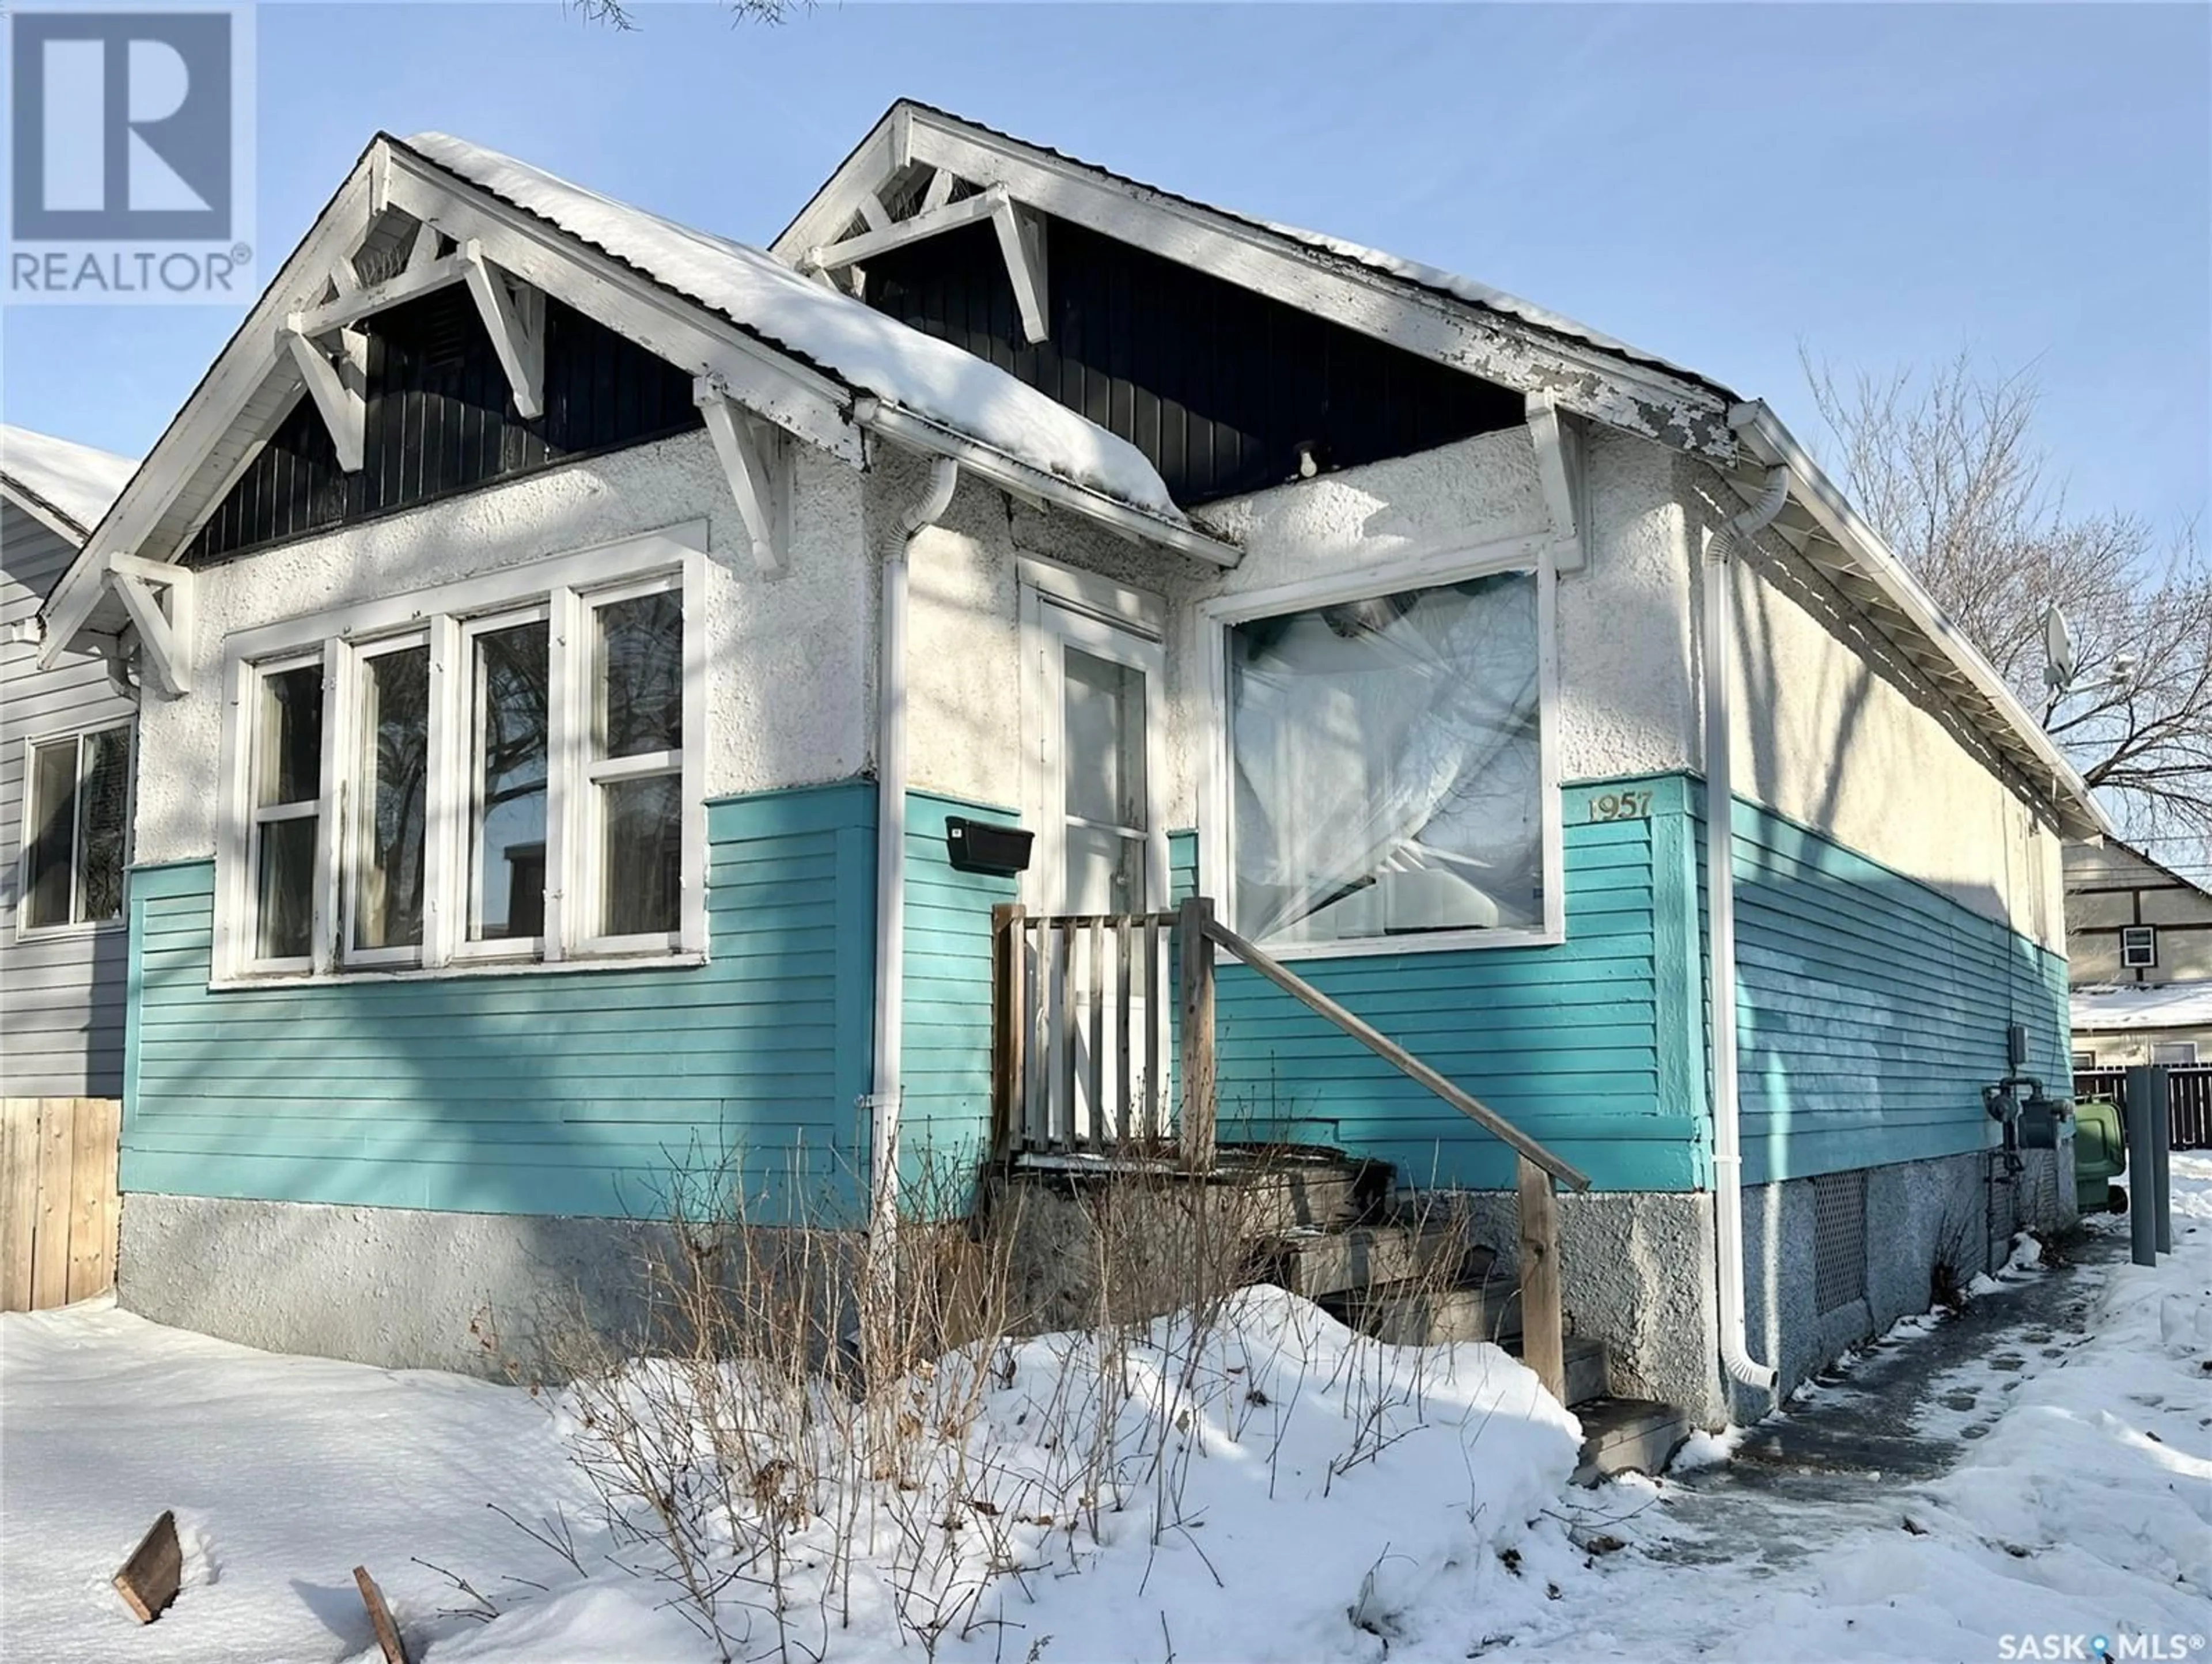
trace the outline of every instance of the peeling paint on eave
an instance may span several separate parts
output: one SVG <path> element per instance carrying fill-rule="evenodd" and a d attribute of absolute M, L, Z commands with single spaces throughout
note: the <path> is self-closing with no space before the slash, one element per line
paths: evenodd
<path fill-rule="evenodd" d="M 1655 375 L 1628 377 L 1508 328 L 1482 325 L 1464 317 L 1455 319 L 1460 341 L 1450 356 L 1455 367 L 1516 391 L 1551 392 L 1561 407 L 1615 428 L 1725 465 L 1739 461 L 1742 451 L 1727 420 L 1729 402 L 1717 393 Z"/>

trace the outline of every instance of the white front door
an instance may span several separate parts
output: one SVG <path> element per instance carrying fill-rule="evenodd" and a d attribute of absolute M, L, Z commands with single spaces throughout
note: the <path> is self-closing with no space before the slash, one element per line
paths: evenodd
<path fill-rule="evenodd" d="M 1025 898 L 1032 912 L 1058 914 L 1127 914 L 1153 910 L 1164 903 L 1167 851 L 1157 808 L 1160 785 L 1157 751 L 1164 655 L 1158 640 L 1036 592 L 1031 648 L 1036 656 L 1024 733 L 1033 744 L 1027 817 L 1038 833 Z"/>
<path fill-rule="evenodd" d="M 1159 806 L 1164 783 L 1159 756 L 1164 662 L 1162 641 L 1125 608 L 1085 605 L 1079 598 L 1033 588 L 1024 594 L 1025 641 L 1030 659 L 1023 725 L 1029 763 L 1024 819 L 1037 835 L 1023 897 L 1031 914 L 1068 921 L 1042 931 L 1030 969 L 1037 1023 L 1029 1039 L 1028 1095 L 1048 1103 L 1055 1143 L 1100 1145 L 1166 1128 L 1165 932 L 1105 922 L 1163 909 L 1168 892 L 1166 842 Z"/>

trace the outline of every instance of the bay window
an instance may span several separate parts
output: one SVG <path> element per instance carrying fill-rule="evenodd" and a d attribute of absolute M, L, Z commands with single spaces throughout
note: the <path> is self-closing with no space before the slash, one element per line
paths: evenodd
<path fill-rule="evenodd" d="M 1215 610 L 1223 627 L 1226 835 L 1215 844 L 1232 926 L 1270 950 L 1328 953 L 1558 940 L 1561 929 L 1557 793 L 1545 737 L 1549 573 L 1518 568 L 1389 589 L 1295 596 L 1263 611 Z"/>
<path fill-rule="evenodd" d="M 480 963 L 490 967 L 702 951 L 704 855 L 697 695 L 705 637 L 696 600 L 703 560 L 665 535 L 324 617 L 270 627 L 233 644 L 237 814 L 217 926 L 230 975 L 403 972 Z"/>
<path fill-rule="evenodd" d="M 18 928 L 21 932 L 115 923 L 122 918 L 131 770 L 131 726 L 128 722 L 33 743 L 28 748 Z"/>

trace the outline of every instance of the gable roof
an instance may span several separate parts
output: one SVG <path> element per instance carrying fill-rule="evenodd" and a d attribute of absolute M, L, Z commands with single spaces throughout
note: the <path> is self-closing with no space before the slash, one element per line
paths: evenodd
<path fill-rule="evenodd" d="M 101 519 L 138 465 L 135 460 L 85 445 L 15 426 L 0 424 L 0 493 L 73 545 L 81 545 L 90 530 Z"/>
<path fill-rule="evenodd" d="M 2066 891 L 2094 890 L 2106 890 L 2165 887 L 2184 889 L 2212 900 L 2212 888 L 2164 863 L 2139 847 L 2115 837 L 2105 840 L 2101 845 L 2069 844 L 2061 852 Z M 2139 873 L 2128 871 L 2130 863 L 2145 871 Z"/>
<path fill-rule="evenodd" d="M 924 103 L 897 100 L 774 241 L 769 251 L 796 266 L 815 248 L 841 240 L 855 224 L 880 222 L 884 204 L 915 178 L 941 169 L 975 189 L 1002 188 L 1014 201 L 1146 249 L 1519 392 L 1548 392 L 1565 410 L 1729 460 L 1739 454 L 1725 418 L 1736 396 L 1724 387 L 1503 291 L 1339 240 L 1247 216 L 1163 189 Z"/>
<path fill-rule="evenodd" d="M 1016 493 L 1096 518 L 1115 531 L 1230 565 L 1237 551 L 1188 523 L 1136 449 L 1000 370 L 793 272 L 760 251 L 671 222 L 481 147 L 434 134 L 408 142 L 378 134 L 285 262 L 108 512 L 88 529 L 82 550 L 46 603 L 46 654 L 56 657 L 84 633 L 118 634 L 133 620 L 111 580 L 117 562 L 171 562 L 302 395 L 306 384 L 284 336 L 295 321 L 312 331 L 334 330 L 336 312 L 356 319 L 423 288 L 403 258 L 421 229 L 592 317 L 673 364 L 768 424 L 862 466 L 873 434 L 920 451 L 956 457 L 966 470 Z"/>
<path fill-rule="evenodd" d="M 878 124 L 878 133 L 896 127 L 904 111 L 910 147 L 912 117 L 916 114 L 953 125 L 1090 176 L 1101 183 L 1155 202 L 1174 203 L 1203 216 L 1257 231 L 1288 245 L 1364 268 L 1410 287 L 1514 319 L 1534 328 L 1701 384 L 1730 402 L 1736 396 L 1697 373 L 1514 295 L 1451 272 L 1362 246 L 1335 236 L 1244 214 L 1174 191 L 920 100 L 901 100 Z M 770 245 L 780 254 L 793 258 L 820 238 L 823 209 L 833 220 L 841 210 L 834 187 L 848 166 L 866 155 L 877 133 L 871 133 Z"/>
<path fill-rule="evenodd" d="M 1774 470 L 1787 471 L 1790 497 L 1770 531 L 1821 572 L 1914 670 L 1952 701 L 2028 798 L 2046 803 L 2063 833 L 2092 839 L 2116 832 L 2071 764 L 1988 661 L 1941 610 L 1770 409 L 1711 380 L 1487 285 L 1338 239 L 1234 213 L 1156 187 L 920 102 L 896 102 L 769 246 L 779 258 L 799 265 L 864 224 L 878 228 L 928 179 L 957 176 L 954 191 L 1000 189 L 1012 202 L 1121 240 L 1572 413 L 1689 453 L 1711 466 L 1745 503 L 1759 501 Z"/>
<path fill-rule="evenodd" d="M 501 154 L 441 134 L 425 133 L 401 141 L 410 150 L 720 314 L 757 338 L 833 377 L 845 388 L 905 409 L 1171 524 L 1188 525 L 1156 471 L 1135 447 L 978 357 L 910 328 L 745 245 L 682 225 L 601 195 Z"/>

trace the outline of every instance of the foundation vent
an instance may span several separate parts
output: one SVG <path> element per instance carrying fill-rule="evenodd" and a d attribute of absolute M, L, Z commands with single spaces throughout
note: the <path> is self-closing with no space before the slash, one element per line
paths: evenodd
<path fill-rule="evenodd" d="M 1866 1174 L 1861 1170 L 1815 1176 L 1811 1181 L 1814 1205 L 1814 1281 L 1818 1312 L 1823 1316 L 1867 1297 Z"/>

